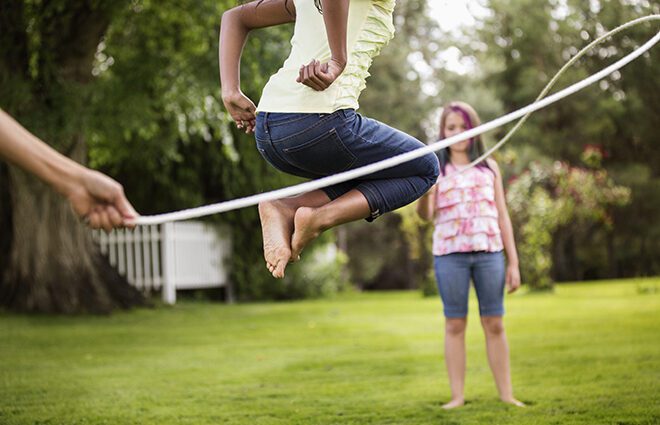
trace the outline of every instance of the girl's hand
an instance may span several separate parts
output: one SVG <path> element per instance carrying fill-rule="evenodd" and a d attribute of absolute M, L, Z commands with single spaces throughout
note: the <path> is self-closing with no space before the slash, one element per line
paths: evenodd
<path fill-rule="evenodd" d="M 322 91 L 328 88 L 341 74 L 345 68 L 345 64 L 342 64 L 332 58 L 329 62 L 321 64 L 318 60 L 313 60 L 307 65 L 302 65 L 299 71 L 299 75 L 296 81 L 309 87 L 317 91 Z"/>
<path fill-rule="evenodd" d="M 507 293 L 511 294 L 519 288 L 521 283 L 520 274 L 518 266 L 512 265 L 508 265 L 506 272 L 506 281 Z"/>
<path fill-rule="evenodd" d="M 246 96 L 242 92 L 238 91 L 227 95 L 223 94 L 223 102 L 226 108 L 239 129 L 244 129 L 245 133 L 248 134 L 253 133 L 256 125 L 256 107 L 252 101 Z"/>

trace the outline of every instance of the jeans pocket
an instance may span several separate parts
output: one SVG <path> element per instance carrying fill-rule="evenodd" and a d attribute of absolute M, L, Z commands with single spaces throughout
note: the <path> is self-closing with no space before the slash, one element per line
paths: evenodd
<path fill-rule="evenodd" d="M 356 157 L 345 145 L 337 133 L 336 129 L 332 129 L 309 141 L 283 147 L 282 151 L 286 157 L 287 161 L 302 169 L 316 174 L 327 175 L 344 171 L 350 168 L 356 162 Z"/>

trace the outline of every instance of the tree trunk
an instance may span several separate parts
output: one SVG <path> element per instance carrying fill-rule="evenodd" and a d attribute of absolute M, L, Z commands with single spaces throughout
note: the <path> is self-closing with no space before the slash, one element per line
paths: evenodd
<path fill-rule="evenodd" d="M 9 179 L 8 168 L 6 164 L 0 162 L 0 288 L 2 287 L 3 277 L 2 271 L 5 270 L 8 263 L 8 254 L 10 250 L 12 236 L 11 201 L 8 189 L 9 185 Z"/>
<path fill-rule="evenodd" d="M 10 166 L 7 173 L 0 172 L 3 183 L 0 187 L 0 246 L 3 258 L 0 263 L 0 305 L 15 311 L 53 313 L 107 313 L 117 308 L 126 308 L 146 303 L 144 297 L 111 267 L 92 242 L 89 230 L 81 225 L 65 200 L 31 176 L 16 168 Z M 30 11 L 36 15 L 27 17 L 21 1 L 9 0 L 0 13 L 4 35 L 0 36 L 1 46 L 14 46 L 0 53 L 7 59 L 0 67 L 0 82 L 15 81 L 22 87 L 21 96 L 16 96 L 10 84 L 0 87 L 0 94 L 10 111 L 15 107 L 22 112 L 17 118 L 39 116 L 50 122 L 43 124 L 46 141 L 65 140 L 71 148 L 72 156 L 80 162 L 85 156 L 85 141 L 79 128 L 74 136 L 64 131 L 58 135 L 49 131 L 65 123 L 81 123 L 86 111 L 81 108 L 67 111 L 65 106 L 81 102 L 66 87 L 82 86 L 90 82 L 93 57 L 97 46 L 110 21 L 110 3 L 72 2 L 67 6 L 60 8 L 49 3 L 40 4 Z M 41 44 L 26 43 L 26 23 L 34 19 L 33 33 L 41 33 Z M 38 57 L 38 72 L 31 74 L 25 65 L 30 57 Z M 40 49 L 36 55 L 28 50 L 30 46 Z"/>
<path fill-rule="evenodd" d="M 144 303 L 143 296 L 111 267 L 92 242 L 90 231 L 78 221 L 67 202 L 45 185 L 26 173 L 14 167 L 9 168 L 11 190 L 12 230 L 11 247 L 0 293 L 0 304 L 15 311 L 53 313 L 108 313 L 117 308 L 126 308 Z"/>

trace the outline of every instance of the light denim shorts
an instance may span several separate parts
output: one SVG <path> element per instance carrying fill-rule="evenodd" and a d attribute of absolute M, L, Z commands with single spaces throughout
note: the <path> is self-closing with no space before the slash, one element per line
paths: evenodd
<path fill-rule="evenodd" d="M 478 297 L 480 316 L 504 316 L 504 307 L 503 303 L 505 280 L 505 260 L 503 252 L 480 252 L 454 253 L 435 257 L 434 262 L 437 284 L 444 308 L 444 313 L 447 318 L 462 318 L 467 316 L 470 280 L 474 283 L 475 290 Z"/>

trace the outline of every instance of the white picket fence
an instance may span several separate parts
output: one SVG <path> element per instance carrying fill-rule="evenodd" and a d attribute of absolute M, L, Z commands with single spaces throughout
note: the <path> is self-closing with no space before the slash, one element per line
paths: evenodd
<path fill-rule="evenodd" d="M 227 288 L 227 299 L 231 302 L 233 295 L 229 284 L 227 262 L 231 249 L 231 241 L 228 228 L 212 225 L 202 222 L 190 221 L 186 222 L 149 226 L 139 226 L 133 230 L 115 230 L 108 234 L 101 231 L 93 231 L 93 238 L 99 245 L 101 252 L 108 257 L 110 264 L 134 286 L 146 293 L 160 290 L 165 303 L 172 304 L 176 303 L 176 290 L 222 287 Z"/>

